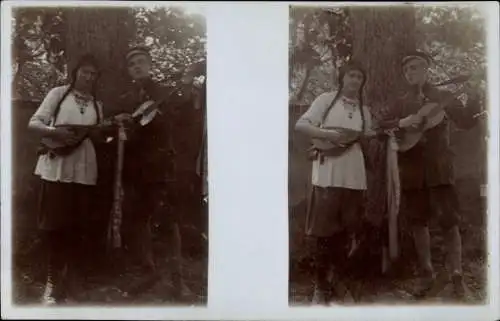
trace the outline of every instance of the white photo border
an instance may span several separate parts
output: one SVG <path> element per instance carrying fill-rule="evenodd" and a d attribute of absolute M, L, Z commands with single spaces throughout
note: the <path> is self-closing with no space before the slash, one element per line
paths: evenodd
<path fill-rule="evenodd" d="M 288 302 L 288 90 L 288 62 L 289 6 L 299 4 L 324 6 L 329 3 L 301 2 L 204 2 L 207 20 L 208 102 L 208 163 L 210 175 L 209 190 L 209 245 L 208 302 L 206 307 L 98 307 L 65 308 L 19 307 L 13 306 L 10 294 L 11 284 L 11 184 L 12 180 L 11 141 L 11 25 L 10 8 L 15 5 L 142 6 L 141 2 L 69 1 L 4 1 L 2 5 L 1 114 L 1 228 L 2 234 L 1 286 L 2 318 L 29 319 L 82 319 L 221 320 L 404 320 L 493 320 L 499 317 L 499 209 L 499 76 L 498 5 L 495 1 L 481 4 L 488 19 L 488 95 L 489 99 L 488 184 L 488 245 L 489 253 L 488 286 L 489 304 L 482 306 L 402 306 L 309 308 L 289 307 Z M 329 5 L 402 5 L 396 2 L 336 2 Z M 448 6 L 465 3 L 431 2 Z M 148 2 L 148 5 L 165 5 L 165 2 Z"/>

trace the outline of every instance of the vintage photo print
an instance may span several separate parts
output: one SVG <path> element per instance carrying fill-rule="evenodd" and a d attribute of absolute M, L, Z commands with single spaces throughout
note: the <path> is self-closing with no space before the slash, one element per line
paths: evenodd
<path fill-rule="evenodd" d="M 479 305 L 488 304 L 488 266 L 491 259 L 488 248 L 488 188 L 493 177 L 488 177 L 488 140 L 492 130 L 488 110 L 494 107 L 489 100 L 487 21 L 484 8 L 477 4 L 418 4 L 409 5 L 365 6 L 334 5 L 322 6 L 290 5 L 289 162 L 289 205 L 290 249 L 289 304 L 293 306 L 327 306 L 389 304 L 446 304 Z"/>
<path fill-rule="evenodd" d="M 335 2 L 208 2 L 204 3 L 116 1 L 42 2 L 12 2 L 2 5 L 1 211 L 2 247 L 1 275 L 3 319 L 204 320 L 498 320 L 499 258 L 498 27 L 498 4 Z"/>
<path fill-rule="evenodd" d="M 167 306 L 205 306 L 207 296 L 208 248 L 207 140 L 205 111 L 206 105 L 206 22 L 203 7 L 189 4 L 155 4 L 139 3 L 124 5 L 29 4 L 18 2 L 11 5 L 11 33 L 3 35 L 11 39 L 11 71 L 2 70 L 2 77 L 11 75 L 12 180 L 11 217 L 12 247 L 11 265 L 12 305 L 19 307 L 35 306 L 58 307 L 144 305 Z"/>

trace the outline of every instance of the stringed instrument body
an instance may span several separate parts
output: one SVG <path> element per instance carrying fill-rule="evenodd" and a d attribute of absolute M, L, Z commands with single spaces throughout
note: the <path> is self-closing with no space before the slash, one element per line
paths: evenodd
<path fill-rule="evenodd" d="M 362 134 L 362 132 L 357 130 L 339 127 L 332 127 L 326 126 L 322 129 L 328 130 L 332 130 L 337 132 L 341 135 L 336 143 L 335 143 L 325 139 L 312 139 L 312 145 L 311 149 L 321 153 L 326 156 L 340 156 L 354 144 L 358 141 Z"/>
<path fill-rule="evenodd" d="M 102 129 L 102 125 L 86 125 L 64 124 L 55 125 L 56 128 L 65 128 L 71 131 L 76 138 L 75 143 L 69 144 L 63 140 L 55 138 L 49 137 L 43 137 L 40 143 L 40 147 L 38 151 L 39 154 L 43 154 L 48 153 L 51 157 L 60 156 L 66 156 L 72 153 L 75 149 L 79 147 L 84 140 L 90 136 L 93 132 L 98 131 Z"/>
<path fill-rule="evenodd" d="M 183 87 L 178 88 L 176 87 L 171 90 L 165 94 L 161 94 L 154 98 L 141 103 L 133 112 L 131 115 L 133 119 L 137 121 L 141 126 L 146 126 L 152 122 L 162 111 L 166 106 L 168 102 L 169 105 L 176 104 L 182 102 L 184 98 L 181 94 L 184 89 Z"/>
<path fill-rule="evenodd" d="M 443 122 L 446 117 L 446 108 L 458 98 L 463 93 L 467 92 L 467 87 L 465 83 L 471 80 L 476 74 L 470 74 L 468 75 L 462 75 L 450 80 L 434 85 L 435 87 L 452 84 L 459 85 L 457 84 L 462 83 L 462 88 L 454 92 L 449 92 L 444 99 L 437 98 L 436 101 L 429 102 L 423 105 L 413 116 L 422 119 L 421 125 L 414 128 L 393 128 L 398 131 L 396 137 L 399 152 L 405 152 L 416 146 L 424 136 L 427 131 L 434 128 Z M 472 117 L 475 118 L 481 116 L 484 112 L 481 113 Z"/>
<path fill-rule="evenodd" d="M 398 152 L 405 152 L 416 146 L 422 139 L 427 131 L 437 126 L 443 122 L 446 117 L 446 113 L 445 108 L 456 99 L 459 95 L 463 93 L 463 89 L 450 95 L 440 102 L 429 102 L 425 104 L 414 114 L 410 117 L 417 117 L 422 119 L 422 123 L 417 128 L 406 128 L 402 130 L 396 135 L 398 148 Z"/>
<path fill-rule="evenodd" d="M 132 117 L 136 119 L 138 119 L 139 125 L 144 126 L 150 123 L 157 115 L 159 111 L 158 111 L 157 107 L 159 103 L 152 100 L 148 100 L 139 105 L 139 107 L 133 112 Z"/>

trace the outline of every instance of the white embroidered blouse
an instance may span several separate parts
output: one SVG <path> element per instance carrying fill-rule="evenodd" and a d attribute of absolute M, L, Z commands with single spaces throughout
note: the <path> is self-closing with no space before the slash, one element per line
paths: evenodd
<path fill-rule="evenodd" d="M 88 185 L 95 185 L 97 181 L 98 170 L 95 150 L 91 140 L 88 138 L 70 154 L 66 156 L 56 156 L 52 159 L 46 154 L 39 157 L 35 170 L 35 174 L 48 181 L 71 183 L 78 183 Z M 53 118 L 56 107 L 58 103 L 68 88 L 68 85 L 54 88 L 49 92 L 37 110 L 31 118 L 30 122 L 41 122 L 46 125 L 70 124 L 81 125 L 90 125 L 97 124 L 98 120 L 97 115 L 92 100 L 86 103 L 85 107 L 81 111 L 73 92 L 69 93 L 62 103 L 55 124 Z M 103 119 L 102 103 L 97 101 L 97 107 L 100 115 L 100 119 Z"/>
<path fill-rule="evenodd" d="M 366 172 L 363 152 L 359 143 L 356 143 L 340 156 L 326 156 L 322 163 L 318 160 L 314 160 L 312 166 L 312 184 L 321 187 L 338 187 L 359 190 L 366 190 L 367 186 Z M 348 99 L 341 96 L 325 117 L 324 126 L 346 128 L 362 131 L 362 119 L 359 104 L 352 102 L 350 104 Z M 302 115 L 301 119 L 309 121 L 312 124 L 319 127 L 323 119 L 323 115 L 334 99 L 336 92 L 328 92 L 322 94 L 315 99 L 309 109 Z M 367 106 L 364 106 L 365 126 L 365 133 L 372 134 L 372 122 L 371 115 Z"/>

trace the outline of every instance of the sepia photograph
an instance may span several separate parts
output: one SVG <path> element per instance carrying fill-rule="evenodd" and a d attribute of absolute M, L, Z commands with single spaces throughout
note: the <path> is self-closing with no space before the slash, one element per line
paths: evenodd
<path fill-rule="evenodd" d="M 479 305 L 488 303 L 487 193 L 488 187 L 487 158 L 488 124 L 487 41 L 486 18 L 477 5 L 469 4 L 419 4 L 356 6 L 320 6 L 292 5 L 289 12 L 289 162 L 288 170 L 289 242 L 289 306 L 308 306 L 440 304 Z"/>
<path fill-rule="evenodd" d="M 12 186 L 12 303 L 17 306 L 151 305 L 205 306 L 207 297 L 208 251 L 208 209 L 206 107 L 206 21 L 203 6 L 187 3 L 153 5 L 140 2 L 127 6 L 112 4 L 107 6 L 63 5 L 13 5 L 11 42 Z"/>
<path fill-rule="evenodd" d="M 1 282 L 2 319 L 291 320 L 469 320 L 498 318 L 499 258 L 499 148 L 498 4 L 431 2 L 272 2 L 8 1 L 2 2 L 2 100 L 0 132 Z"/>

